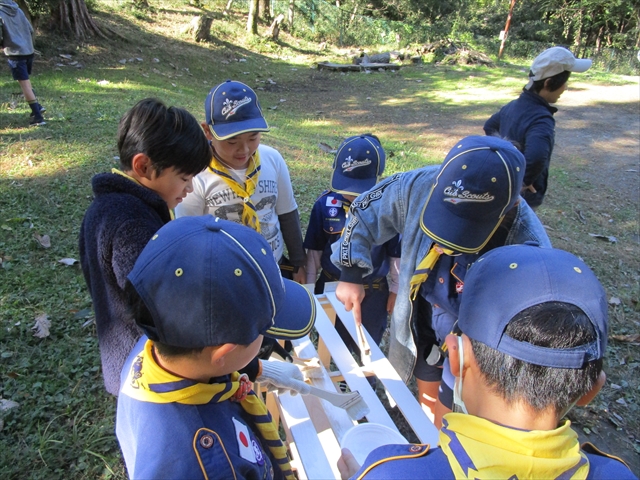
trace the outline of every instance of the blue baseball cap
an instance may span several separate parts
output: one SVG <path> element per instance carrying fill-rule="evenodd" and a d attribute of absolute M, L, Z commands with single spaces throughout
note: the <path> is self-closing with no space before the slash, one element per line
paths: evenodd
<path fill-rule="evenodd" d="M 139 325 L 150 339 L 174 346 L 188 348 L 198 348 L 229 343 L 248 345 L 261 334 L 280 339 L 296 339 L 309 333 L 315 321 L 315 301 L 310 293 L 299 284 L 282 278 L 269 244 L 258 232 L 240 224 L 206 215 L 197 217 L 182 217 L 168 223 L 154 235 L 142 252 L 128 278 L 151 313 L 153 325 Z"/>
<path fill-rule="evenodd" d="M 565 251 L 524 244 L 496 248 L 485 254 L 471 266 L 465 277 L 465 286 L 459 312 L 458 325 L 464 334 L 494 349 L 531 364 L 557 368 L 582 368 L 586 362 L 603 358 L 607 343 L 608 318 L 606 293 L 597 278 L 587 265 L 575 256 Z M 512 318 L 527 308 L 547 302 L 564 302 L 578 307 L 586 314 L 596 331 L 597 339 L 590 343 L 565 349 L 543 347 L 509 337 L 505 331 Z"/>
<path fill-rule="evenodd" d="M 524 176 L 526 163 L 524 157 L 512 143 L 493 136 L 471 136 L 460 140 L 448 154 L 440 168 L 424 207 L 421 220 L 421 229 L 432 239 L 441 246 L 452 249 L 459 253 L 476 253 L 484 247 L 500 224 L 505 215 L 516 203 L 519 198 Z"/>
<path fill-rule="evenodd" d="M 228 80 L 211 89 L 205 101 L 205 113 L 206 121 L 211 127 L 212 133 L 217 140 L 224 140 L 248 132 L 268 132 L 269 128 L 262 112 L 256 93 L 247 85 L 236 81 Z"/>
<path fill-rule="evenodd" d="M 367 134 L 346 138 L 338 149 L 334 160 L 331 184 L 331 189 L 338 193 L 357 196 L 373 187 L 378 181 L 384 170 L 386 155 L 377 137 Z"/>

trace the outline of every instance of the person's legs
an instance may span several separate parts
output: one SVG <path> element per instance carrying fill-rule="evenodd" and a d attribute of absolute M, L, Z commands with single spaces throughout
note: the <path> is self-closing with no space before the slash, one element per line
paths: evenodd
<path fill-rule="evenodd" d="M 29 76 L 32 70 L 33 56 L 27 56 L 29 57 L 9 58 L 8 62 L 11 69 L 13 78 L 19 83 L 25 100 L 30 106 L 32 113 L 30 117 L 30 125 L 41 125 L 45 124 L 42 114 L 43 108 L 38 102 L 32 87 Z"/>
<path fill-rule="evenodd" d="M 426 360 L 434 347 L 437 348 L 438 343 L 435 332 L 431 327 L 432 315 L 432 309 L 430 304 L 423 298 L 419 296 L 416 302 L 415 334 L 416 340 L 417 356 L 413 374 L 415 375 L 418 391 L 418 399 L 423 409 L 429 418 L 435 423 L 437 408 L 438 391 L 442 375 L 442 369 L 440 365 L 430 365 Z"/>

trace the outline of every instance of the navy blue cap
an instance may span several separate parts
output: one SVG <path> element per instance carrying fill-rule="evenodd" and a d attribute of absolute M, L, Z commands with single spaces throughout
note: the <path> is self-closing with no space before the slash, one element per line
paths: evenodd
<path fill-rule="evenodd" d="M 606 293 L 595 275 L 584 262 L 566 251 L 529 245 L 514 245 L 497 248 L 485 254 L 472 265 L 465 277 L 465 285 L 459 312 L 458 325 L 464 334 L 494 349 L 531 364 L 557 368 L 582 368 L 585 363 L 603 357 L 607 343 L 608 318 Z M 561 302 L 574 305 L 585 313 L 595 328 L 597 339 L 590 343 L 566 349 L 548 348 L 513 339 L 504 332 L 513 317 L 527 308 L 547 302 Z"/>
<path fill-rule="evenodd" d="M 211 127 L 214 137 L 219 140 L 224 140 L 248 132 L 268 132 L 269 128 L 262 112 L 256 93 L 248 86 L 240 82 L 228 80 L 211 89 L 205 101 L 205 117 L 207 122 Z"/>
<path fill-rule="evenodd" d="M 348 137 L 339 147 L 334 160 L 331 187 L 333 191 L 343 194 L 357 196 L 373 187 L 378 181 L 384 170 L 386 155 L 377 138 L 368 134 Z"/>
<path fill-rule="evenodd" d="M 280 339 L 294 339 L 307 335 L 315 322 L 315 301 L 310 293 L 299 284 L 282 278 L 269 244 L 259 233 L 243 225 L 206 215 L 198 217 L 181 217 L 163 226 L 144 248 L 128 278 L 150 311 L 154 326 L 139 325 L 150 339 L 177 347 L 196 348 L 230 343 L 248 345 L 261 334 Z"/>
<path fill-rule="evenodd" d="M 451 149 L 440 168 L 424 208 L 421 221 L 421 227 L 425 233 L 441 246 L 449 248 L 459 253 L 475 253 L 481 250 L 490 239 L 505 215 L 515 204 L 519 198 L 524 176 L 526 163 L 524 157 L 512 143 L 493 136 L 470 136 L 459 141 L 455 147 Z"/>

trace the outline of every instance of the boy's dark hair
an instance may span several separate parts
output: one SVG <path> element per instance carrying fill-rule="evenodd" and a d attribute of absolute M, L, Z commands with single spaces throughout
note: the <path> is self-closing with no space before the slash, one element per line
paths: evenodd
<path fill-rule="evenodd" d="M 186 110 L 176 107 L 168 107 L 158 99 L 148 98 L 140 101 L 123 115 L 119 123 L 118 132 L 118 146 L 121 168 L 126 171 L 131 170 L 133 157 L 141 152 L 151 159 L 152 166 L 158 175 L 165 169 L 173 167 L 180 173 L 187 175 L 196 175 L 205 169 L 211 161 L 211 149 L 202 129 L 196 119 Z"/>
<path fill-rule="evenodd" d="M 580 398 L 592 389 L 603 367 L 603 359 L 593 360 L 579 369 L 545 367 L 528 363 L 496 350 L 478 341 L 471 339 L 474 355 L 481 371 L 492 390 L 509 402 L 521 400 L 525 402 L 537 411 L 542 411 L 552 406 L 557 414 L 564 414 Z M 528 308 L 519 313 L 510 321 L 505 332 L 514 339 L 549 348 L 566 349 L 589 343 L 597 339 L 594 327 L 584 312 L 574 305 L 561 302 L 546 302 Z"/>
<path fill-rule="evenodd" d="M 533 84 L 529 90 L 535 93 L 539 93 L 545 86 L 545 84 L 549 79 L 549 84 L 547 85 L 547 89 L 552 92 L 557 90 L 563 86 L 568 80 L 571 74 L 571 71 L 563 71 L 563 72 L 547 78 L 539 80 L 533 82 Z"/>
<path fill-rule="evenodd" d="M 131 283 L 127 279 L 125 287 L 125 294 L 127 298 L 127 302 L 129 309 L 133 315 L 138 326 L 145 330 L 145 326 L 155 327 L 152 315 L 148 308 Z M 184 357 L 199 354 L 205 347 L 193 348 L 178 347 L 159 342 L 152 339 L 155 349 L 162 357 L 169 358 Z"/>

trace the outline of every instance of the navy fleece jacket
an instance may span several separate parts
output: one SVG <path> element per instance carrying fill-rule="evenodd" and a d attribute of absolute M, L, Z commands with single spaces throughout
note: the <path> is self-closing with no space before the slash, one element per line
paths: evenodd
<path fill-rule="evenodd" d="M 110 394 L 118 395 L 121 371 L 127 356 L 142 334 L 128 309 L 124 291 L 125 282 L 139 255 L 156 231 L 172 219 L 166 203 L 157 193 L 118 174 L 106 173 L 94 176 L 92 180 L 94 199 L 85 214 L 80 233 L 79 244 L 81 267 L 93 301 L 105 387 Z"/>

